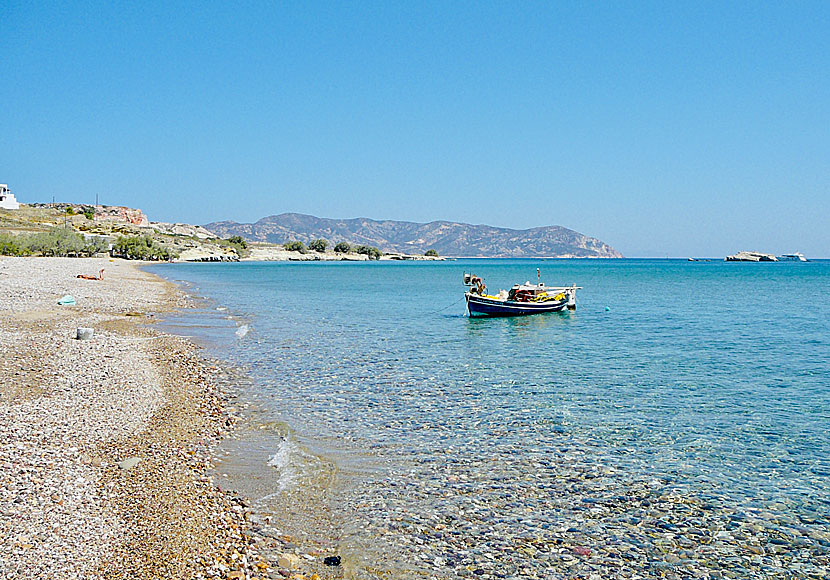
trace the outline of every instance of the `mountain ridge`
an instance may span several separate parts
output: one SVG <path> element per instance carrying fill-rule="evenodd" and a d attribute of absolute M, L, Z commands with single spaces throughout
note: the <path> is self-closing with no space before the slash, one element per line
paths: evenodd
<path fill-rule="evenodd" d="M 377 220 L 363 217 L 343 219 L 324 218 L 298 213 L 284 213 L 264 217 L 254 223 L 241 223 L 230 220 L 204 224 L 206 229 L 222 237 L 238 235 L 249 241 L 259 241 L 280 244 L 294 240 L 307 243 L 316 238 L 324 238 L 333 243 L 344 241 L 349 243 L 375 246 L 385 252 L 417 254 L 433 249 L 445 256 L 490 257 L 582 257 L 613 258 L 624 257 L 617 250 L 600 240 L 558 225 L 536 227 L 522 230 L 485 225 L 439 220 L 425 223 L 393 220 Z"/>

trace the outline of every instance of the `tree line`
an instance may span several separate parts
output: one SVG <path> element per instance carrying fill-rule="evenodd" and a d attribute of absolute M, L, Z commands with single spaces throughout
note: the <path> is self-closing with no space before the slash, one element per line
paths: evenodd
<path fill-rule="evenodd" d="M 340 241 L 333 248 L 334 252 L 343 254 L 354 253 L 366 255 L 371 259 L 379 259 L 383 254 L 379 248 L 373 246 L 359 245 L 352 246 L 348 242 Z M 320 253 L 325 252 L 330 245 L 327 239 L 319 238 L 312 241 L 306 246 L 303 242 L 294 240 L 286 242 L 283 246 L 286 251 L 296 251 L 305 254 L 309 251 L 314 251 Z M 431 249 L 425 252 L 424 256 L 429 256 L 438 257 L 437 250 Z"/>
<path fill-rule="evenodd" d="M 110 238 L 103 236 L 86 236 L 71 229 L 56 227 L 47 231 L 29 234 L 13 234 L 0 232 L 0 255 L 15 256 L 82 257 L 88 257 L 107 252 L 114 257 L 129 259 L 155 261 L 168 260 L 178 257 L 176 253 L 168 247 L 158 242 L 149 236 L 120 236 L 114 243 L 110 244 Z"/>

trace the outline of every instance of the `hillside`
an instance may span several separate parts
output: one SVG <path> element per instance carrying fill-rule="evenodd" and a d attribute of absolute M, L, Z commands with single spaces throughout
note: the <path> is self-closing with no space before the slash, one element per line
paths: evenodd
<path fill-rule="evenodd" d="M 212 222 L 203 227 L 223 238 L 238 235 L 248 240 L 280 244 L 293 239 L 307 243 L 316 238 L 324 238 L 334 243 L 342 241 L 379 247 L 382 251 L 410 254 L 421 254 L 430 248 L 445 256 L 508 257 L 592 257 L 614 258 L 623 257 L 618 251 L 601 241 L 560 226 L 548 226 L 522 230 L 444 221 L 421 223 L 387 220 L 381 221 L 366 218 L 344 219 L 331 219 L 293 213 L 287 213 L 263 218 L 254 223 L 239 223 L 232 221 Z"/>
<path fill-rule="evenodd" d="M 89 238 L 103 238 L 110 244 L 122 236 L 136 236 L 149 237 L 178 255 L 180 260 L 197 261 L 232 261 L 243 257 L 237 249 L 225 241 L 215 239 L 214 234 L 199 227 L 178 223 L 151 222 L 141 210 L 127 207 L 63 203 L 51 204 L 23 204 L 16 210 L 0 209 L 0 234 L 25 235 L 47 232 L 56 227 L 75 231 Z"/>

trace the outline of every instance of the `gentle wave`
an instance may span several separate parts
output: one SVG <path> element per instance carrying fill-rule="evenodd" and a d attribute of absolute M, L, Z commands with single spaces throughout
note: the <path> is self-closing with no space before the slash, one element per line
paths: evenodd
<path fill-rule="evenodd" d="M 267 465 L 276 469 L 279 473 L 277 484 L 277 488 L 279 492 L 285 491 L 296 485 L 300 477 L 300 462 L 305 454 L 298 445 L 289 439 L 285 438 L 279 444 L 276 452 L 268 460 Z"/>

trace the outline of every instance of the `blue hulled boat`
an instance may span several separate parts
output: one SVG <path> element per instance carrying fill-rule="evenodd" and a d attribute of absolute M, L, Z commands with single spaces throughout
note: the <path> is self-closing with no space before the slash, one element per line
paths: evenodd
<path fill-rule="evenodd" d="M 568 287 L 549 287 L 537 280 L 537 284 L 524 283 L 515 285 L 508 291 L 502 290 L 496 295 L 486 295 L 486 287 L 480 277 L 470 274 L 464 274 L 464 284 L 470 287 L 465 293 L 469 316 L 518 316 L 549 312 L 558 312 L 567 309 L 575 309 L 576 305 L 575 300 L 576 290 L 582 288 L 575 285 Z M 537 278 L 541 274 L 537 268 Z"/>

